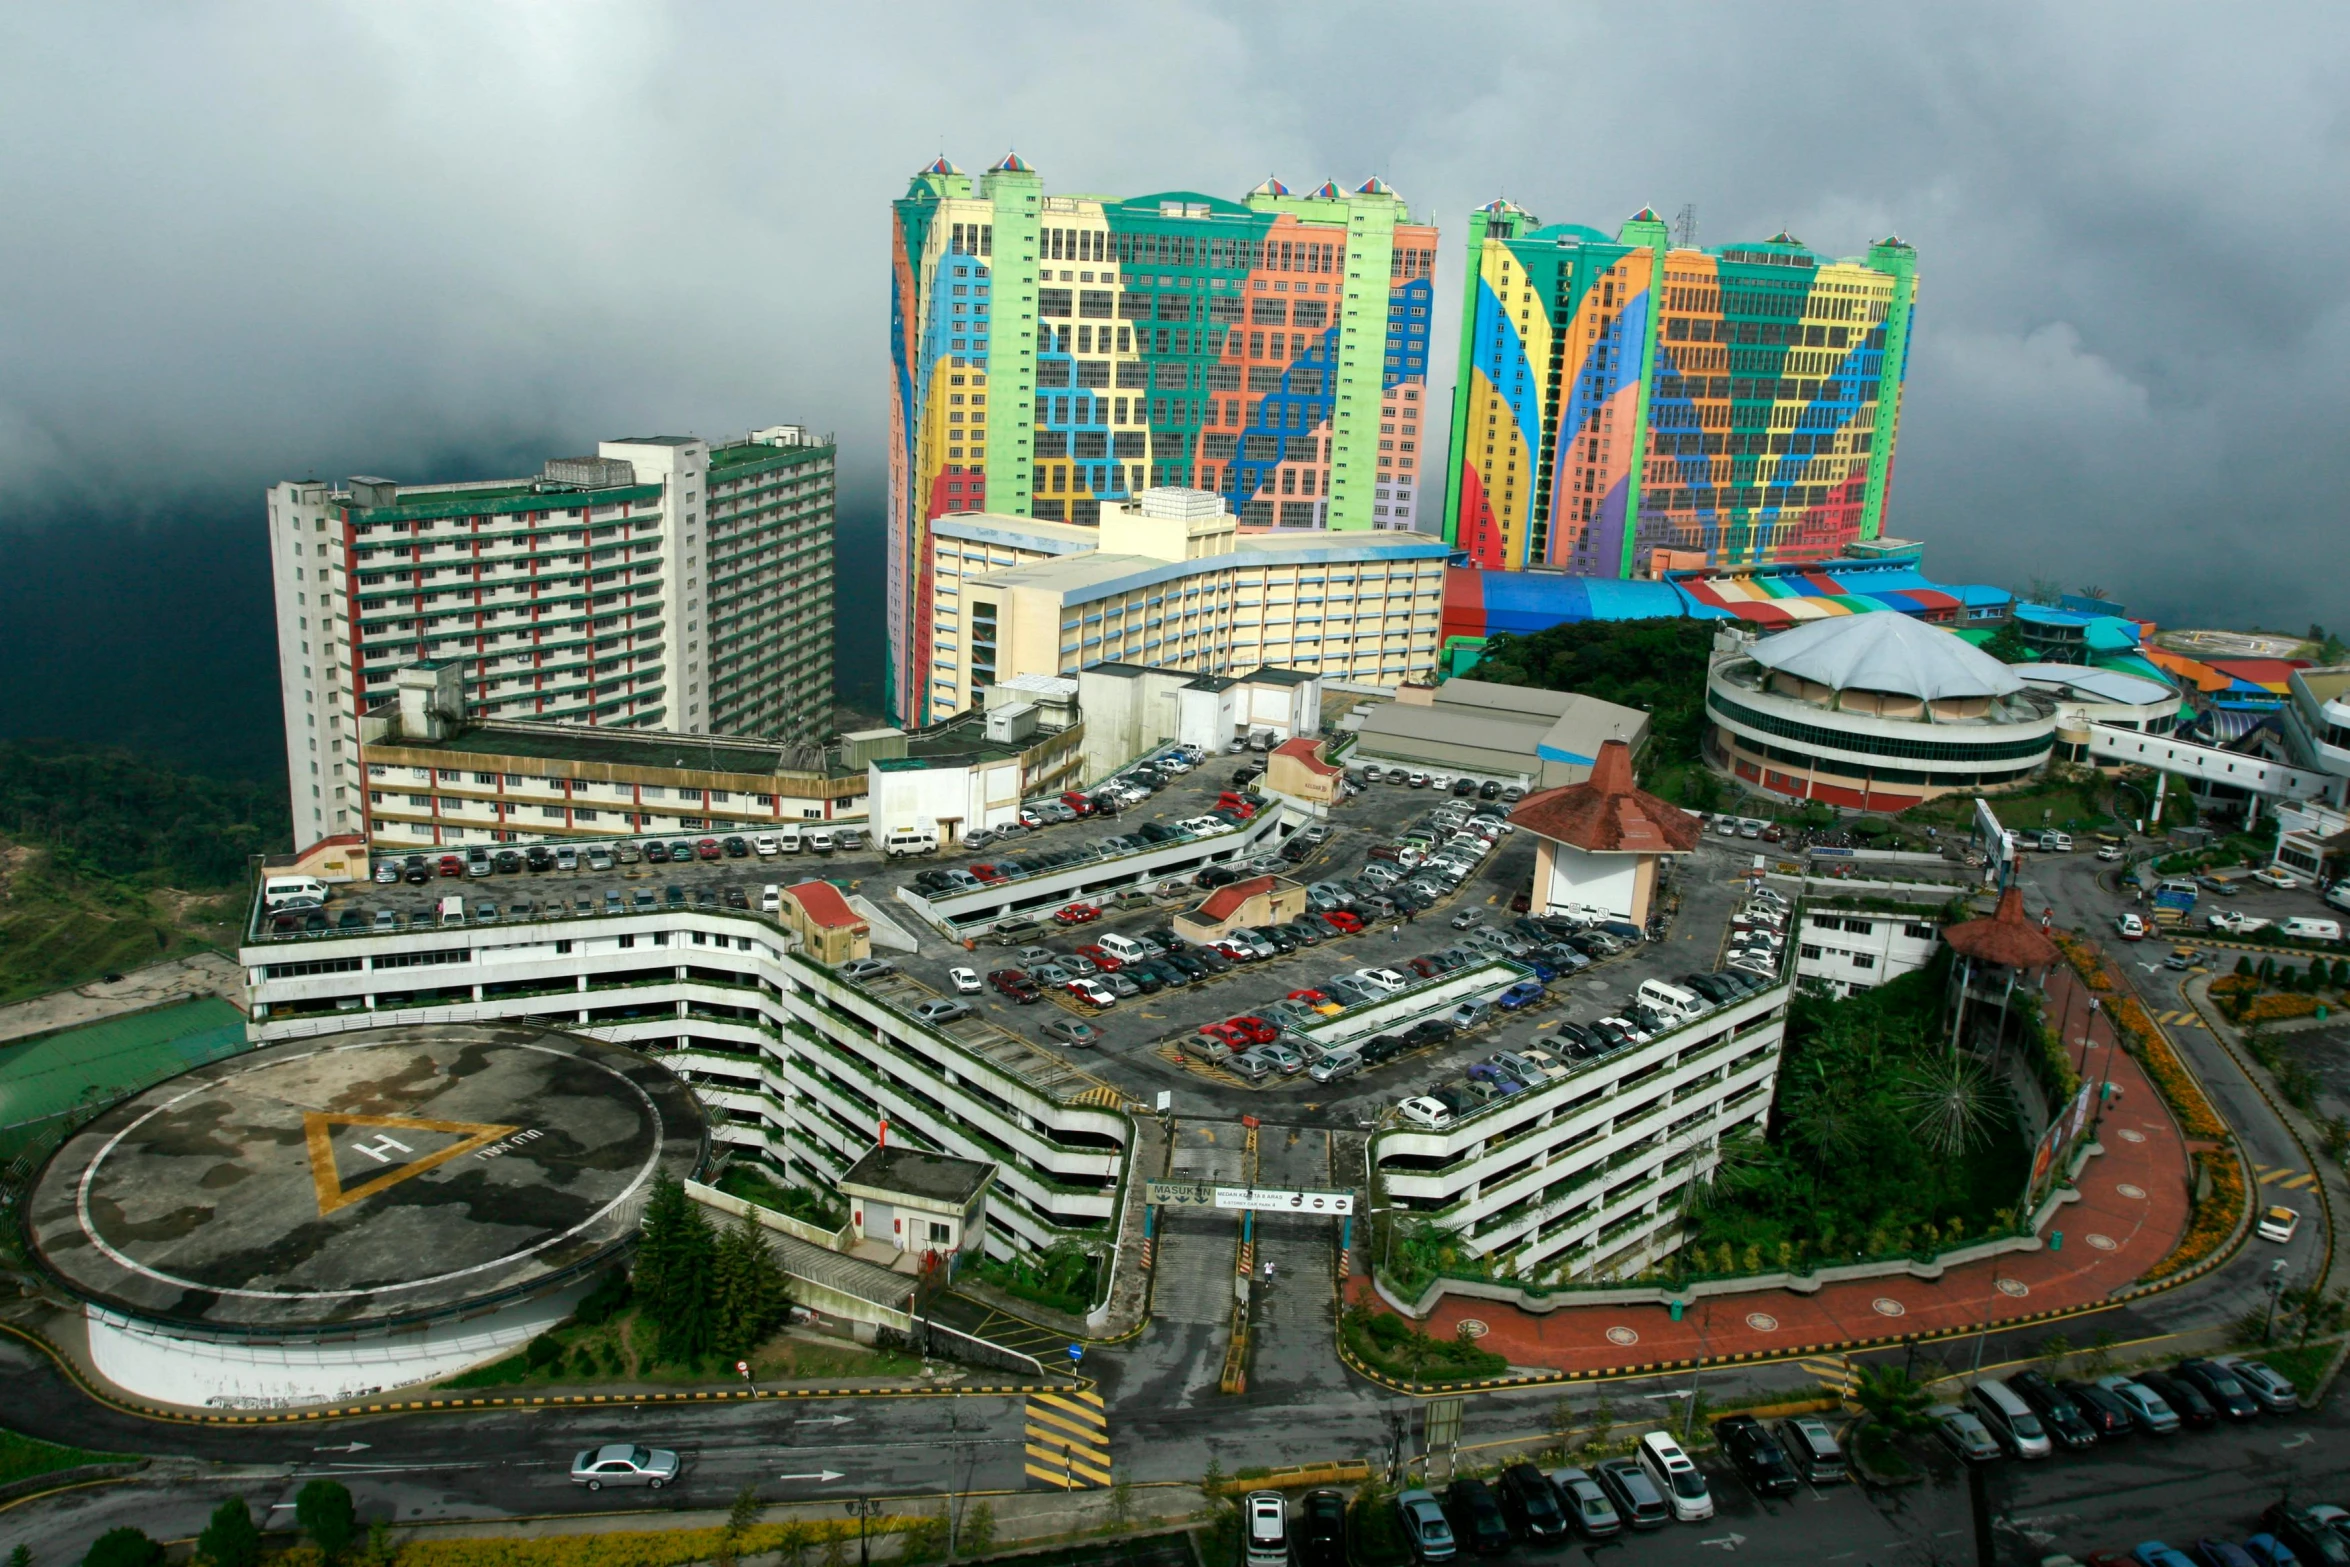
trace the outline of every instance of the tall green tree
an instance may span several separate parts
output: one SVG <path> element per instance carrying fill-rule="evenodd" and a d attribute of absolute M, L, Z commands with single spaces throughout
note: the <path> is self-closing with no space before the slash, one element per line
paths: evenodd
<path fill-rule="evenodd" d="M 714 1346 L 728 1358 L 745 1358 L 764 1340 L 782 1318 L 788 1306 L 784 1275 L 763 1232 L 745 1215 L 718 1234 L 711 1273 Z"/>
<path fill-rule="evenodd" d="M 714 1230 L 703 1209 L 686 1194 L 681 1183 L 666 1174 L 658 1179 L 647 1201 L 635 1271 L 635 1294 L 658 1328 L 660 1359 L 687 1364 L 708 1354 L 715 1341 L 715 1293 L 713 1277 L 717 1246 Z"/>
<path fill-rule="evenodd" d="M 315 1479 L 308 1482 L 297 1495 L 295 1510 L 297 1523 L 317 1547 L 323 1559 L 329 1563 L 339 1561 L 348 1550 L 357 1533 L 355 1510 L 349 1490 L 337 1481 Z"/>
<path fill-rule="evenodd" d="M 212 1567 L 256 1567 L 261 1555 L 261 1538 L 245 1502 L 240 1498 L 227 1498 L 217 1506 L 197 1541 L 195 1554 Z"/>

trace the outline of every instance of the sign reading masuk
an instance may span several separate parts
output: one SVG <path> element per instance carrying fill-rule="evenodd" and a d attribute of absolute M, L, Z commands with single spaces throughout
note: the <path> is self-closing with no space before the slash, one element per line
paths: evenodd
<path fill-rule="evenodd" d="M 1355 1212 L 1355 1194 L 1350 1190 L 1297 1190 L 1256 1188 L 1205 1181 L 1153 1180 L 1146 1182 L 1146 1200 L 1152 1204 L 1163 1206 L 1303 1213 L 1326 1216 L 1347 1216 Z"/>

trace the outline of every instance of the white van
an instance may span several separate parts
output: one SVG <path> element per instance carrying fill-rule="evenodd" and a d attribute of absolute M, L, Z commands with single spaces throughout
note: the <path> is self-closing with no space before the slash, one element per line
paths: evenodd
<path fill-rule="evenodd" d="M 802 849 L 802 835 L 798 825 L 788 823 L 778 826 L 773 836 L 781 853 L 795 854 Z"/>
<path fill-rule="evenodd" d="M 1245 1532 L 1243 1567 L 1289 1567 L 1285 1497 L 1277 1491 L 1251 1492 L 1244 1501 Z"/>
<path fill-rule="evenodd" d="M 1648 979 L 1638 987 L 1637 999 L 1661 1015 L 1683 1022 L 1691 1021 L 1712 1009 L 1710 1005 L 1694 993 L 1660 980 Z"/>
<path fill-rule="evenodd" d="M 2285 936 L 2296 939 L 2337 942 L 2342 939 L 2340 922 L 2331 919 L 2297 916 L 2286 919 L 2280 928 Z"/>
<path fill-rule="evenodd" d="M 2028 1460 L 2049 1458 L 2053 1450 L 2051 1441 L 2038 1417 L 2022 1399 L 2002 1381 L 1987 1377 L 1972 1388 L 1969 1395 L 1975 1411 L 1998 1440 L 2018 1459 Z"/>
<path fill-rule="evenodd" d="M 1098 937 L 1099 946 L 1122 964 L 1144 961 L 1150 954 L 1141 942 L 1123 934 L 1109 933 Z"/>
<path fill-rule="evenodd" d="M 272 911 L 290 907 L 309 907 L 323 905 L 329 890 L 325 882 L 310 877 L 273 877 L 265 880 L 264 889 L 265 908 Z"/>
<path fill-rule="evenodd" d="M 2346 910 L 2350 910 L 2350 877 L 2335 882 L 2325 895 L 2325 900 L 2329 905 Z"/>
<path fill-rule="evenodd" d="M 1656 1431 L 1642 1437 L 1637 1453 L 1639 1462 L 1657 1488 L 1669 1501 L 1678 1521 L 1700 1521 L 1713 1517 L 1715 1508 L 1702 1473 L 1676 1441 L 1666 1432 Z"/>
<path fill-rule="evenodd" d="M 780 912 L 780 902 L 781 888 L 780 884 L 765 884 L 761 893 L 760 911 L 769 914 L 776 914 Z"/>
<path fill-rule="evenodd" d="M 462 897 L 452 895 L 441 899 L 439 905 L 439 921 L 442 926 L 461 925 L 464 921 L 464 902 Z"/>
<path fill-rule="evenodd" d="M 2045 830 L 2040 834 L 2039 847 L 2042 853 L 2071 853 L 2074 846 L 2072 837 L 2063 831 Z"/>
<path fill-rule="evenodd" d="M 887 856 L 893 858 L 902 856 L 935 853 L 939 845 L 935 828 L 902 827 L 889 830 L 882 842 Z"/>

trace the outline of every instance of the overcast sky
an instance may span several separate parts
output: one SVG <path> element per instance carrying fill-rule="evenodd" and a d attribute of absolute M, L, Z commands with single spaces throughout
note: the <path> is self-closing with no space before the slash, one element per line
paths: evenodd
<path fill-rule="evenodd" d="M 2340 5 L 1311 5 L 855 6 L 423 3 L 112 6 L 84 1 L 0 11 L 0 522 L 73 498 L 168 516 L 180 495 L 249 495 L 277 476 L 464 478 L 634 432 L 725 434 L 786 420 L 838 431 L 851 510 L 867 527 L 883 470 L 889 202 L 940 148 L 974 173 L 1015 145 L 1054 190 L 1136 194 L 1179 187 L 1237 196 L 1270 171 L 1293 185 L 1379 174 L 1442 227 L 1440 334 L 1456 329 L 1465 211 L 1503 192 L 1544 218 L 1613 227 L 1637 207 L 1696 205 L 1703 244 L 1789 231 L 1839 255 L 1893 231 L 1917 245 L 1923 284 L 1888 530 L 1928 541 L 1930 571 L 1948 580 L 2096 582 L 2163 621 L 2350 622 L 2342 585 L 2350 315 L 2344 304 L 2347 17 Z"/>

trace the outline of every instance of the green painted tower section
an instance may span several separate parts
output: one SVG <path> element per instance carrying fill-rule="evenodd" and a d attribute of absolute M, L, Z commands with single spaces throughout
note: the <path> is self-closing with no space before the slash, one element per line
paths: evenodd
<path fill-rule="evenodd" d="M 1468 410 L 1472 377 L 1473 331 L 1476 319 L 1481 262 L 1489 218 L 1488 212 L 1481 207 L 1470 215 L 1463 272 L 1463 302 L 1446 463 L 1443 478 L 1445 493 L 1442 538 L 1457 545 L 1459 534 L 1460 481 L 1468 436 Z"/>
<path fill-rule="evenodd" d="M 1629 432 L 1618 432 L 1628 437 L 1631 456 L 1626 468 L 1625 515 L 1618 576 L 1627 580 L 1636 576 L 1639 509 L 1652 394 L 1655 382 L 1655 358 L 1661 329 L 1666 253 L 1670 245 L 1670 228 L 1649 209 L 1624 222 L 1616 238 L 1628 249 L 1647 248 L 1652 257 L 1647 306 L 1643 312 L 1637 389 Z"/>
<path fill-rule="evenodd" d="M 1916 251 L 1894 236 L 1872 245 L 1868 254 L 1868 265 L 1894 279 L 1885 327 L 1885 342 L 1877 382 L 1876 421 L 1871 440 L 1859 535 L 1863 540 L 1879 538 L 1899 421 L 1916 284 Z"/>
<path fill-rule="evenodd" d="M 1390 303 L 1390 277 L 1400 203 L 1393 198 L 1355 197 L 1346 203 L 1345 275 L 1341 308 L 1340 353 L 1333 402 L 1333 465 L 1326 525 L 1332 531 L 1370 529 Z"/>
<path fill-rule="evenodd" d="M 987 368 L 990 410 L 1015 410 L 1014 417 L 993 417 L 988 421 L 987 464 L 989 506 L 996 511 L 1023 516 L 1032 514 L 1034 423 L 1028 412 L 1034 404 L 1037 376 L 1039 249 L 1043 192 L 1041 177 L 1032 169 L 999 167 L 982 176 L 981 193 L 994 205 L 990 276 L 993 304 Z"/>

